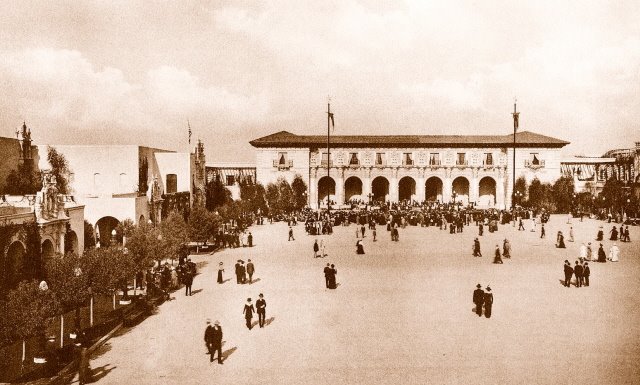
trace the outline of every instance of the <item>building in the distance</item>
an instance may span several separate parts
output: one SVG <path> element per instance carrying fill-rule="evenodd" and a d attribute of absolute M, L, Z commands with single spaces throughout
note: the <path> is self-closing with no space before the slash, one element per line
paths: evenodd
<path fill-rule="evenodd" d="M 330 136 L 330 156 L 327 152 L 327 136 L 297 135 L 284 130 L 249 142 L 257 149 L 256 164 L 256 180 L 265 185 L 282 177 L 291 182 L 296 174 L 302 175 L 309 187 L 309 206 L 316 207 L 323 205 L 328 196 L 338 205 L 355 200 L 370 202 L 396 202 L 405 200 L 473 203 L 480 207 L 506 208 L 511 204 L 514 141 L 513 135 L 438 135 Z M 515 147 L 515 177 L 524 176 L 529 182 L 536 177 L 543 182 L 552 182 L 560 177 L 560 150 L 569 142 L 525 131 L 516 134 Z"/>
<path fill-rule="evenodd" d="M 589 192 L 595 195 L 601 192 L 608 178 L 611 173 L 615 163 L 615 158 L 601 157 L 595 157 L 577 156 L 563 159 L 561 163 L 561 176 L 574 179 L 575 192 Z"/>
<path fill-rule="evenodd" d="M 234 200 L 240 199 L 240 184 L 243 180 L 249 183 L 256 183 L 256 168 L 254 164 L 242 163 L 222 163 L 215 163 L 206 166 L 206 179 L 207 183 L 219 179 L 222 183 L 231 193 Z"/>
<path fill-rule="evenodd" d="M 95 228 L 101 242 L 109 242 L 113 230 L 119 222 L 130 219 L 136 223 L 147 220 L 157 224 L 172 211 L 184 212 L 189 210 L 194 200 L 204 196 L 205 178 L 205 163 L 204 146 L 200 141 L 192 153 L 178 152 L 135 145 L 51 145 L 65 157 L 71 170 L 70 185 L 76 200 L 85 206 L 85 217 Z M 40 146 L 40 152 L 45 151 L 47 146 Z M 47 167 L 41 159 L 41 167 Z"/>

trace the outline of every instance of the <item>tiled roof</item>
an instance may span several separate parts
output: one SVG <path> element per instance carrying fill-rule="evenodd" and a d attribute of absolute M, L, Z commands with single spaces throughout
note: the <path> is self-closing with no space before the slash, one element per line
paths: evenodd
<path fill-rule="evenodd" d="M 335 135 L 330 137 L 331 147 L 469 147 L 513 147 L 513 135 L 365 135 L 351 136 Z M 281 131 L 249 142 L 253 147 L 326 147 L 327 136 L 311 135 L 298 135 L 285 131 Z M 569 142 L 528 131 L 523 131 L 516 134 L 516 147 L 544 147 L 559 148 L 569 144 Z"/>

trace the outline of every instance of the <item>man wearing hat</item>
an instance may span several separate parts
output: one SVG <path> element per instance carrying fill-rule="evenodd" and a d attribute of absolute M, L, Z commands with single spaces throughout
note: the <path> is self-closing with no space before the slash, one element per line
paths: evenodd
<path fill-rule="evenodd" d="M 479 318 L 482 314 L 482 310 L 484 298 L 484 292 L 481 288 L 481 284 L 477 284 L 476 289 L 473 293 L 473 302 L 476 306 L 475 310 Z"/>
<path fill-rule="evenodd" d="M 262 328 L 264 327 L 266 312 L 266 302 L 262 293 L 259 293 L 259 298 L 256 302 L 257 314 L 258 314 L 259 322 L 259 327 Z"/>
<path fill-rule="evenodd" d="M 564 272 L 565 278 L 564 284 L 566 287 L 570 287 L 571 282 L 571 278 L 574 272 L 573 268 L 568 260 L 565 260 L 564 268 Z"/>
<path fill-rule="evenodd" d="M 207 348 L 210 355 L 210 362 L 213 362 L 216 350 L 218 353 L 218 363 L 223 365 L 221 353 L 222 341 L 222 331 L 220 326 L 219 321 L 215 321 L 214 326 L 211 326 L 210 321 L 211 320 L 207 320 L 207 326 L 204 337 Z"/>
<path fill-rule="evenodd" d="M 249 277 L 249 282 L 251 285 L 252 281 L 252 277 L 255 271 L 255 269 L 254 265 L 251 260 L 252 259 L 248 259 L 248 262 L 246 267 L 246 271 Z"/>
<path fill-rule="evenodd" d="M 241 284 L 240 266 L 240 260 L 237 260 L 237 262 L 235 265 L 235 271 L 237 282 L 237 284 Z"/>
<path fill-rule="evenodd" d="M 493 300 L 493 294 L 491 293 L 491 289 L 488 285 L 486 288 L 486 292 L 484 293 L 484 297 L 483 301 L 484 305 L 484 309 L 485 317 L 490 319 L 491 315 Z"/>

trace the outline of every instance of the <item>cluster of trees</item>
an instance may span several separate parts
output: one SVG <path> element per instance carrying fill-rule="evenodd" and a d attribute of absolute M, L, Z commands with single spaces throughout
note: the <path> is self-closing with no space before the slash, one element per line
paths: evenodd
<path fill-rule="evenodd" d="M 29 195 L 34 194 L 42 188 L 42 177 L 35 164 L 33 159 L 26 159 L 18 165 L 17 169 L 11 170 L 7 176 L 3 190 L 0 194 L 17 195 Z M 71 172 L 67 161 L 63 154 L 59 153 L 54 147 L 47 146 L 47 158 L 51 168 L 51 172 L 56 178 L 56 186 L 61 194 L 66 194 L 70 193 L 70 178 Z"/>
<path fill-rule="evenodd" d="M 605 208 L 618 213 L 637 206 L 637 201 L 635 197 L 627 192 L 623 183 L 613 178 L 606 181 L 602 191 L 597 196 L 590 191 L 576 193 L 573 178 L 563 177 L 552 183 L 543 183 L 537 178 L 533 180 L 528 185 L 525 178 L 521 177 L 516 180 L 515 191 L 521 194 L 521 198 L 516 197 L 516 203 L 526 207 L 537 209 L 544 209 L 550 212 L 565 213 L 579 210 L 584 211 L 592 211 L 596 209 Z"/>
<path fill-rule="evenodd" d="M 307 205 L 307 186 L 301 176 L 296 174 L 291 184 L 285 179 L 281 177 L 274 183 L 270 183 L 267 185 L 265 198 L 272 213 L 289 213 L 301 210 Z"/>

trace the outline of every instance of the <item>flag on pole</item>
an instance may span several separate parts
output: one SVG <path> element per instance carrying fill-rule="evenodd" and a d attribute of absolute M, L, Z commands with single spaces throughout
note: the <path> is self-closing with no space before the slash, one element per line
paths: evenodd
<path fill-rule="evenodd" d="M 192 135 L 192 131 L 191 129 L 189 119 L 188 121 L 188 143 L 190 144 L 191 137 Z"/>
<path fill-rule="evenodd" d="M 329 113 L 329 117 L 331 122 L 332 130 L 332 132 L 335 128 L 334 118 L 334 114 L 333 113 Z"/>
<path fill-rule="evenodd" d="M 517 132 L 517 130 L 519 126 L 519 113 L 515 113 L 513 114 L 514 118 L 514 128 Z"/>

